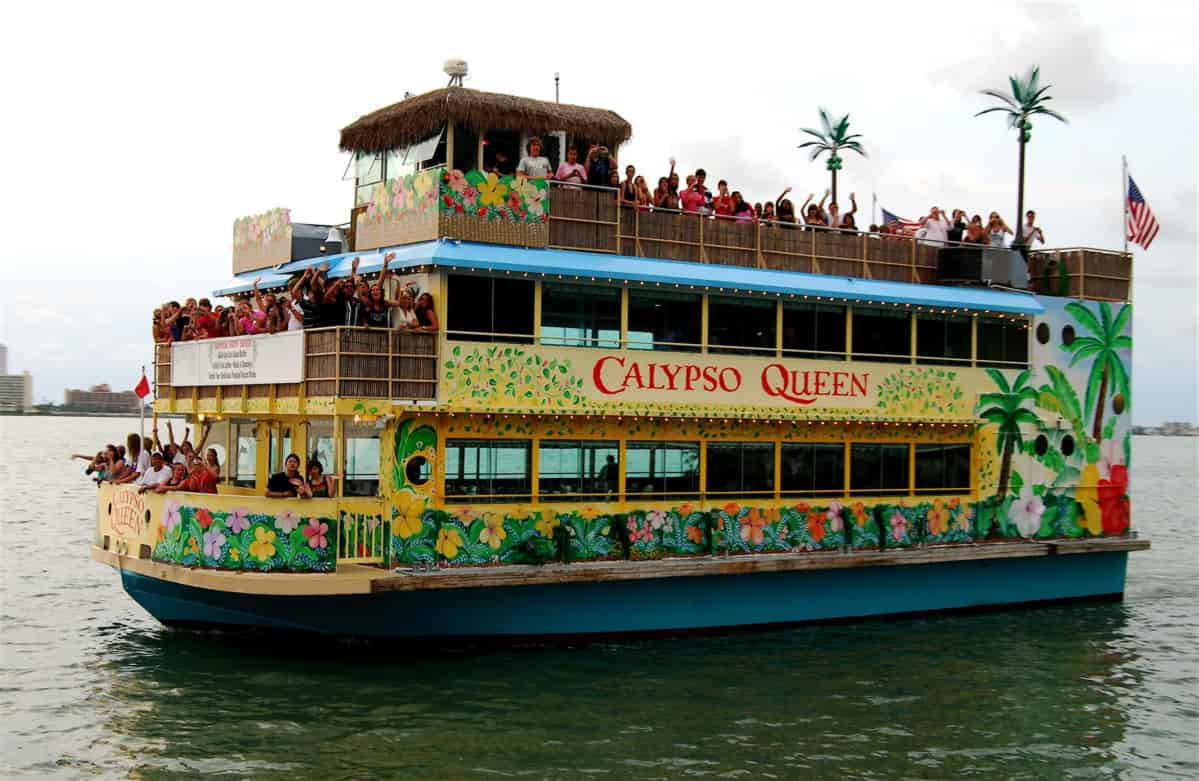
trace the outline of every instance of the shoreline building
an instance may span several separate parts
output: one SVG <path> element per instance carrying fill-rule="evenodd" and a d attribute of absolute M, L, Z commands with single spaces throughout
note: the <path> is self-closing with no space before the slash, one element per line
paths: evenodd
<path fill-rule="evenodd" d="M 32 376 L 27 370 L 20 374 L 9 374 L 7 364 L 7 346 L 0 343 L 0 412 L 27 412 L 33 408 L 33 396 L 32 391 L 33 381 Z"/>
<path fill-rule="evenodd" d="M 73 411 L 103 413 L 138 413 L 141 402 L 134 391 L 113 392 L 108 384 L 98 384 L 87 390 L 75 389 L 66 389 L 64 395 L 64 408 Z"/>

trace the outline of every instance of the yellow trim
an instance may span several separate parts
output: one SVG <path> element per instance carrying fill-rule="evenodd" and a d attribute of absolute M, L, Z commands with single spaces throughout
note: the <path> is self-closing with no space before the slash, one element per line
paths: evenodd
<path fill-rule="evenodd" d="M 846 305 L 845 332 L 845 359 L 847 363 L 853 363 L 853 325 L 854 307 L 851 305 Z"/>
<path fill-rule="evenodd" d="M 540 334 L 542 319 L 542 283 L 539 281 L 534 281 L 533 317 L 533 345 L 541 345 L 541 338 Z"/>
<path fill-rule="evenodd" d="M 909 363 L 915 365 L 917 362 L 916 358 L 918 341 L 917 330 L 917 318 L 915 313 L 908 313 L 910 337 L 910 356 Z"/>

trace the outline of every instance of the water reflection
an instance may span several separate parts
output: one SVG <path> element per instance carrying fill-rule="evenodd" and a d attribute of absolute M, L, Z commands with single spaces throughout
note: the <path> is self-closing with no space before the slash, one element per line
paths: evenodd
<path fill-rule="evenodd" d="M 1116 603 L 969 616 L 592 646 L 584 650 L 546 647 L 407 654 L 401 648 L 290 641 L 279 642 L 142 630 L 110 633 L 104 654 L 93 657 L 94 677 L 109 682 L 102 693 L 107 729 L 132 766 L 154 773 L 214 772 L 358 777 L 382 772 L 456 776 L 486 771 L 556 777 L 654 778 L 745 771 L 791 778 L 801 774 L 899 775 L 1053 775 L 1109 767 L 1129 725 L 1128 694 L 1143 682 L 1138 656 L 1127 641 L 1127 609 Z"/>

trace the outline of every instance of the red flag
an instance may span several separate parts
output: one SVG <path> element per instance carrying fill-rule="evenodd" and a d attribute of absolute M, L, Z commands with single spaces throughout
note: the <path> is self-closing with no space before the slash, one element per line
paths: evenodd
<path fill-rule="evenodd" d="M 143 374 L 139 382 L 136 386 L 134 390 L 138 397 L 143 399 L 150 395 L 151 391 L 151 388 L 147 378 L 144 373 Z"/>

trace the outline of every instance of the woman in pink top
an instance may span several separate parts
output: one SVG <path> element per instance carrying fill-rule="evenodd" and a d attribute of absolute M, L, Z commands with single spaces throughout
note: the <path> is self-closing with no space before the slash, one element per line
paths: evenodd
<path fill-rule="evenodd" d="M 261 333 L 265 330 L 267 317 L 265 313 L 260 311 L 252 311 L 248 303 L 244 301 L 238 304 L 236 312 L 239 325 L 242 334 L 247 335 L 253 335 Z"/>
<path fill-rule="evenodd" d="M 688 213 L 700 213 L 700 210 L 705 206 L 706 198 L 702 190 L 702 185 L 697 184 L 687 188 L 682 194 L 680 198 L 683 212 Z"/>
<path fill-rule="evenodd" d="M 578 150 L 574 147 L 570 147 L 567 151 L 567 160 L 559 165 L 555 177 L 559 181 L 564 183 L 562 188 L 576 190 L 581 188 L 572 185 L 585 184 L 587 173 L 585 167 L 577 162 Z"/>

